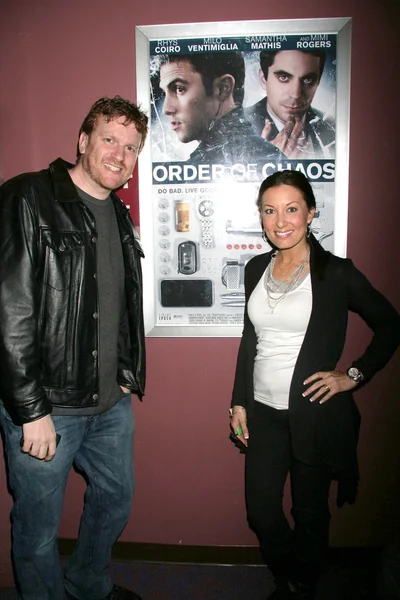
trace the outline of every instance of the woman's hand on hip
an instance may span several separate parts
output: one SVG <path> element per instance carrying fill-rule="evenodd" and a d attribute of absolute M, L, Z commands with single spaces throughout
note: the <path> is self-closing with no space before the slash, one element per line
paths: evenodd
<path fill-rule="evenodd" d="M 231 410 L 231 421 L 230 426 L 234 434 L 247 446 L 247 440 L 249 439 L 249 435 L 247 425 L 247 416 L 246 409 L 242 406 L 238 405 L 234 405 Z"/>
<path fill-rule="evenodd" d="M 318 372 L 309 377 L 304 381 L 304 385 L 313 384 L 305 390 L 302 395 L 305 397 L 312 396 L 308 399 L 312 402 L 319 400 L 320 404 L 324 403 L 338 393 L 354 389 L 358 384 L 351 379 L 350 379 L 346 373 L 335 370 L 336 371 L 324 372 Z"/>

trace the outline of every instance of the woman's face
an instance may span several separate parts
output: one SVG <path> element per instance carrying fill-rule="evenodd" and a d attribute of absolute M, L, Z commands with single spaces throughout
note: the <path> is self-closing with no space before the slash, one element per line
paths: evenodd
<path fill-rule="evenodd" d="M 267 189 L 262 196 L 262 210 L 261 215 L 263 227 L 268 238 L 278 249 L 282 250 L 296 248 L 300 249 L 306 244 L 307 224 L 311 222 L 314 215 L 315 209 L 313 208 L 309 210 L 303 196 L 302 192 L 293 186 L 283 184 Z"/>

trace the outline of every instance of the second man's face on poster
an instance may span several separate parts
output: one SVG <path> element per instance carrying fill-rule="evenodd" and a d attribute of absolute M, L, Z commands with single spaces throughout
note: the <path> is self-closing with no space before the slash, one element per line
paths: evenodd
<path fill-rule="evenodd" d="M 311 54 L 295 50 L 279 51 L 275 56 L 274 63 L 269 67 L 267 80 L 262 73 L 260 73 L 262 84 L 267 94 L 268 111 L 284 123 L 290 118 L 301 118 L 310 107 L 319 83 L 320 69 L 320 58 Z"/>
<path fill-rule="evenodd" d="M 180 61 L 165 64 L 161 66 L 160 75 L 160 86 L 165 95 L 163 111 L 169 118 L 172 127 L 181 142 L 185 143 L 195 140 L 200 140 L 208 128 L 211 121 L 216 115 L 218 111 L 218 102 L 212 95 L 207 97 L 201 75 L 193 69 L 191 64 L 187 61 Z"/>

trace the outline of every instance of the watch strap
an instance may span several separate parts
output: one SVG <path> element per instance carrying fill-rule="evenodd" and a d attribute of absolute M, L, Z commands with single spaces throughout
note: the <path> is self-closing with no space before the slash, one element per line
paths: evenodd
<path fill-rule="evenodd" d="M 213 227 L 213 223 L 212 219 L 208 218 L 200 218 L 201 230 L 201 245 L 205 248 L 213 248 L 215 244 L 214 241 Z"/>

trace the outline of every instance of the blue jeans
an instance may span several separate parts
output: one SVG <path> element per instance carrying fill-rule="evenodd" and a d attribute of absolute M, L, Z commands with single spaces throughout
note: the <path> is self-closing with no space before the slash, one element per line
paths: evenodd
<path fill-rule="evenodd" d="M 4 407 L 0 405 L 0 423 L 3 428 L 10 486 L 12 491 L 14 502 L 11 514 L 12 532 L 12 552 L 16 582 L 20 600 L 62 600 L 64 596 L 64 579 L 58 554 L 57 535 L 66 483 L 72 464 L 85 476 L 87 487 L 77 543 L 65 571 L 65 584 L 69 592 L 81 600 L 97 599 L 106 596 L 112 588 L 112 583 L 108 570 L 112 547 L 124 528 L 129 516 L 134 488 L 133 453 L 133 440 L 134 422 L 130 395 L 125 395 L 122 400 L 106 413 L 95 416 L 54 416 L 53 421 L 61 439 L 54 459 L 47 463 L 20 452 L 21 427 L 14 425 Z"/>

